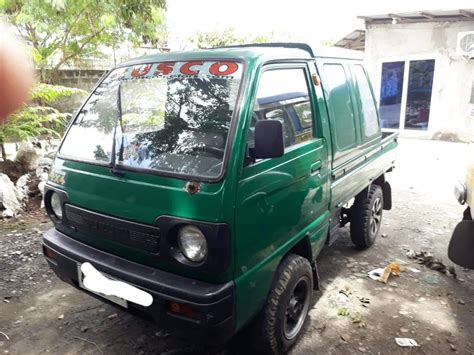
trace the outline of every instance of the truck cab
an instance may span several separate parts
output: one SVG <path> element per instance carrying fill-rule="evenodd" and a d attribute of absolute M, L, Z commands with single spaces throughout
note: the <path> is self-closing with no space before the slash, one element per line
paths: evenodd
<path fill-rule="evenodd" d="M 374 95 L 360 55 L 344 50 L 314 51 L 309 45 L 297 43 L 259 44 L 152 55 L 123 63 L 106 74 L 75 115 L 60 145 L 45 192 L 45 207 L 55 226 L 43 237 L 43 250 L 48 263 L 60 278 L 90 295 L 156 321 L 160 325 L 213 342 L 224 342 L 245 327 L 254 327 L 253 335 L 261 352 L 280 353 L 288 351 L 301 334 L 311 304 L 312 292 L 319 284 L 317 257 L 324 246 L 332 244 L 345 224 L 350 223 L 351 238 L 357 248 L 368 248 L 374 243 L 380 231 L 383 209 L 391 209 L 391 190 L 386 175 L 394 168 L 397 134 L 382 134 Z"/>

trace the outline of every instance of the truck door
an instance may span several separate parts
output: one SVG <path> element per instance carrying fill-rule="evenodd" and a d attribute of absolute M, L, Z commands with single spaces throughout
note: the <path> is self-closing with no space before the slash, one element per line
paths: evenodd
<path fill-rule="evenodd" d="M 264 300 L 272 279 L 266 271 L 274 271 L 283 252 L 299 238 L 307 234 L 316 254 L 325 242 L 328 222 L 328 154 L 326 143 L 317 127 L 318 113 L 307 63 L 263 66 L 247 134 L 247 146 L 253 147 L 253 131 L 257 121 L 269 119 L 282 121 L 285 146 L 284 155 L 278 158 L 258 160 L 243 167 L 238 186 L 236 205 L 236 275 L 239 297 L 247 298 L 245 290 L 255 298 L 255 292 L 247 288 L 257 284 L 261 292 L 259 299 L 247 300 L 255 305 Z"/>

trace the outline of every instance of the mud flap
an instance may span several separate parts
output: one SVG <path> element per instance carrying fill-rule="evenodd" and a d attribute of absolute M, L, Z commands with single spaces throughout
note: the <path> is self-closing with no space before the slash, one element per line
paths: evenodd
<path fill-rule="evenodd" d="M 386 180 L 381 187 L 382 187 L 383 195 L 383 199 L 384 203 L 383 208 L 385 210 L 391 210 L 392 208 L 392 191 L 391 186 Z"/>
<path fill-rule="evenodd" d="M 466 268 L 470 269 L 474 269 L 474 220 L 462 220 L 456 227 L 453 233 L 448 249 L 448 256 L 450 260 L 459 265 Z"/>
<path fill-rule="evenodd" d="M 313 290 L 321 290 L 320 283 L 319 273 L 318 271 L 317 262 L 315 261 L 314 260 L 311 264 L 313 276 Z"/>

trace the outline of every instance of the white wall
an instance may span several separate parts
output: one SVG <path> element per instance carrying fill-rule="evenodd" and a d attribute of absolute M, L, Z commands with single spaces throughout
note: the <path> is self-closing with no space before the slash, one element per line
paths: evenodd
<path fill-rule="evenodd" d="M 374 89 L 377 97 L 379 96 L 382 65 L 383 62 L 406 60 L 435 59 L 435 68 L 428 132 L 404 130 L 403 135 L 430 138 L 435 134 L 439 132 L 456 134 L 463 141 L 474 140 L 474 105 L 470 105 L 469 101 L 474 78 L 474 60 L 467 61 L 464 57 L 456 56 L 457 33 L 465 31 L 474 31 L 474 20 L 470 21 L 408 23 L 367 25 L 365 56 L 368 70 L 373 81 Z"/>

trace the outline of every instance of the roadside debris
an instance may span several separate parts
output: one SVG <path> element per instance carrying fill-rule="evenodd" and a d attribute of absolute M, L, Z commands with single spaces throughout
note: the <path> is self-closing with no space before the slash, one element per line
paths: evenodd
<path fill-rule="evenodd" d="M 21 144 L 14 161 L 8 160 L 0 162 L 0 217 L 7 218 L 15 217 L 24 210 L 30 197 L 37 196 L 44 191 L 44 186 L 48 178 L 48 174 L 51 168 L 54 151 L 46 152 L 41 147 L 40 143 L 25 142 Z"/>
<path fill-rule="evenodd" d="M 406 253 L 406 256 L 411 259 L 415 259 L 418 263 L 424 265 L 433 270 L 438 271 L 447 275 L 451 275 L 455 278 L 457 277 L 456 272 L 454 267 L 450 266 L 449 268 L 440 260 L 435 258 L 430 252 L 424 251 L 416 252 L 410 248 Z"/>
<path fill-rule="evenodd" d="M 114 314 L 111 314 L 107 317 L 109 320 L 117 318 L 118 314 L 116 313 L 112 313 Z"/>
<path fill-rule="evenodd" d="M 76 336 L 73 338 L 81 340 L 95 346 L 100 353 L 102 354 L 103 352 L 96 343 L 87 339 L 77 336 Z"/>
<path fill-rule="evenodd" d="M 411 338 L 395 338 L 395 341 L 398 346 L 403 347 L 415 347 L 419 346 L 417 342 L 413 339 Z"/>
<path fill-rule="evenodd" d="M 350 313 L 350 311 L 348 307 L 340 307 L 337 314 L 343 316 L 348 316 Z"/>
<path fill-rule="evenodd" d="M 400 264 L 397 262 L 391 262 L 384 268 L 379 268 L 372 270 L 368 273 L 368 276 L 372 279 L 383 283 L 387 283 L 388 279 L 389 279 L 390 275 L 399 276 L 401 271 Z"/>
<path fill-rule="evenodd" d="M 340 337 L 343 341 L 348 342 L 351 340 L 351 336 L 348 334 L 344 334 L 340 335 Z"/>
<path fill-rule="evenodd" d="M 0 173 L 0 207 L 4 207 L 4 211 L 2 213 L 2 217 L 12 217 L 23 207 L 18 199 L 19 195 L 17 190 L 14 184 L 6 174 Z"/>

